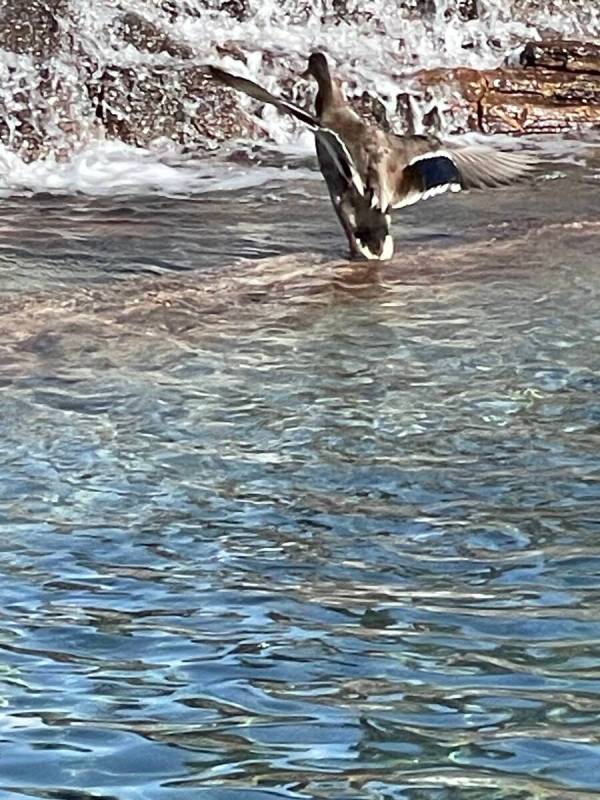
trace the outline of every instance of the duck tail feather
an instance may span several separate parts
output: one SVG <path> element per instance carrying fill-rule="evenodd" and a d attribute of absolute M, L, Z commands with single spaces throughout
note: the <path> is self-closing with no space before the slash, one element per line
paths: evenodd
<path fill-rule="evenodd" d="M 353 221 L 352 231 L 359 253 L 368 260 L 389 260 L 393 255 L 393 241 L 390 231 L 391 220 L 390 215 L 370 206 L 366 198 L 354 206 L 355 217 Z"/>

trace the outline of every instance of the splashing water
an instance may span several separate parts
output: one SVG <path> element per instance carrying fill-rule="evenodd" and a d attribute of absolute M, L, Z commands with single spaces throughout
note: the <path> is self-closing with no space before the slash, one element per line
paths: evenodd
<path fill-rule="evenodd" d="M 39 1 L 19 10 L 19 3 L 5 1 L 0 6 L 0 93 L 3 187 L 9 190 L 89 191 L 97 178 L 101 186 L 110 185 L 115 150 L 112 143 L 104 153 L 102 141 L 118 139 L 130 145 L 148 144 L 157 166 L 156 176 L 138 168 L 142 160 L 147 165 L 147 152 L 135 153 L 129 163 L 120 149 L 121 172 L 114 176 L 117 186 L 140 184 L 141 189 L 165 179 L 166 191 L 195 191 L 198 183 L 187 168 L 172 176 L 163 155 L 193 149 L 214 147 L 211 136 L 220 121 L 213 118 L 220 101 L 207 95 L 201 80 L 202 65 L 215 62 L 279 90 L 301 103 L 309 102 L 313 87 L 298 77 L 310 50 L 325 49 L 353 99 L 366 92 L 382 100 L 388 118 L 397 130 L 403 123 L 397 107 L 398 94 L 405 93 L 418 131 L 421 117 L 452 102 L 452 97 L 442 89 L 424 98 L 411 84 L 411 74 L 422 68 L 457 66 L 488 68 L 500 64 L 510 51 L 528 39 L 539 39 L 546 33 L 589 40 L 600 36 L 600 6 L 575 0 L 556 0 L 550 4 L 531 0 L 408 0 L 391 9 L 387 0 L 287 0 L 283 2 L 247 0 L 72 0 L 70 7 L 63 0 Z M 229 129 L 222 136 L 235 139 L 241 135 L 306 152 L 312 148 L 312 136 L 271 108 L 259 109 L 248 99 L 237 99 L 230 111 Z M 65 168 L 61 163 L 75 159 L 74 167 Z M 90 174 L 81 178 L 84 163 Z M 42 165 L 39 169 L 28 166 L 32 161 Z M 103 170 L 108 158 L 112 168 Z"/>

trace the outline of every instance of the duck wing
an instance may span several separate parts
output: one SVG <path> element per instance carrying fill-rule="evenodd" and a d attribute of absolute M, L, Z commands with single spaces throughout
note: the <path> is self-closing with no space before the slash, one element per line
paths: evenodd
<path fill-rule="evenodd" d="M 442 142 L 432 137 L 419 136 L 407 138 L 391 135 L 395 146 L 393 160 L 396 166 L 404 164 L 397 179 L 392 207 L 400 208 L 447 191 L 455 192 L 465 189 L 493 188 L 511 184 L 530 175 L 538 161 L 530 154 L 505 152 L 486 146 L 477 145 L 464 147 Z"/>
<path fill-rule="evenodd" d="M 244 93 L 261 102 L 273 105 L 283 112 L 291 115 L 298 119 L 313 129 L 318 129 L 320 126 L 317 120 L 310 114 L 296 105 L 271 93 L 263 87 L 248 79 L 234 75 L 214 66 L 209 66 L 208 68 L 212 78 L 221 83 Z"/>
<path fill-rule="evenodd" d="M 337 181 L 341 180 L 354 185 L 359 194 L 364 194 L 364 186 L 350 153 L 340 137 L 333 131 L 321 125 L 319 121 L 308 112 L 291 102 L 275 95 L 251 80 L 234 75 L 214 66 L 209 66 L 209 72 L 215 80 L 247 95 L 261 102 L 273 105 L 282 112 L 289 114 L 304 123 L 313 130 L 317 145 L 320 163 L 326 163 L 332 180 Z"/>
<path fill-rule="evenodd" d="M 329 186 L 337 186 L 341 192 L 352 185 L 361 197 L 365 194 L 364 183 L 346 146 L 337 133 L 325 127 L 320 127 L 314 131 L 317 156 L 321 171 Z"/>
<path fill-rule="evenodd" d="M 451 159 L 455 162 L 461 177 L 461 188 L 466 189 L 479 189 L 489 187 L 493 188 L 508 185 L 530 176 L 538 164 L 538 160 L 531 153 L 500 151 L 488 146 L 478 145 L 462 147 L 446 145 Z"/>

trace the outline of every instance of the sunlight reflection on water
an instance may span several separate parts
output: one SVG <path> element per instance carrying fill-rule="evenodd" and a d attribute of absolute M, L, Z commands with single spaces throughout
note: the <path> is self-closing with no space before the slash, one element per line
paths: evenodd
<path fill-rule="evenodd" d="M 575 208 L 561 209 L 553 190 L 539 190 L 537 212 L 526 205 L 526 194 L 501 193 L 471 228 L 466 223 L 480 199 L 464 199 L 439 222 L 435 203 L 411 218 L 424 227 L 399 238 L 399 259 L 380 273 L 330 262 L 338 240 L 323 199 L 307 202 L 302 220 L 285 214 L 298 200 L 289 197 L 279 220 L 249 199 L 259 233 L 277 227 L 279 252 L 301 253 L 230 268 L 213 255 L 228 240 L 232 255 L 247 255 L 217 205 L 204 220 L 195 203 L 149 201 L 130 213 L 156 222 L 155 230 L 99 229 L 93 220 L 127 211 L 87 200 L 78 255 L 51 231 L 63 229 L 68 208 L 49 213 L 46 249 L 21 256 L 4 228 L 2 252 L 15 248 L 4 273 L 0 493 L 1 790 L 9 796 L 156 798 L 387 798 L 417 800 L 593 797 L 600 792 L 597 722 L 600 705 L 598 506 L 598 221 L 570 228 Z M 598 219 L 598 199 L 581 186 L 576 202 Z M 23 221 L 29 212 L 15 200 L 5 213 Z M 148 278 L 140 264 L 166 275 Z"/>

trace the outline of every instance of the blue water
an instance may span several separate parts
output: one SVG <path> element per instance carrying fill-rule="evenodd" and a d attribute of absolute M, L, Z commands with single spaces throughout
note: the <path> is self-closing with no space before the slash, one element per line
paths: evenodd
<path fill-rule="evenodd" d="M 524 189 L 433 202 L 407 211 L 397 227 L 397 261 L 377 272 L 339 261 L 340 236 L 320 184 L 280 191 L 277 200 L 246 191 L 234 220 L 226 197 L 185 200 L 14 199 L 2 208 L 0 246 L 3 314 L 0 320 L 0 797 L 252 800 L 311 798 L 378 800 L 576 800 L 600 795 L 600 471 L 600 260 L 600 203 L 594 175 L 577 169 L 567 178 Z"/>

